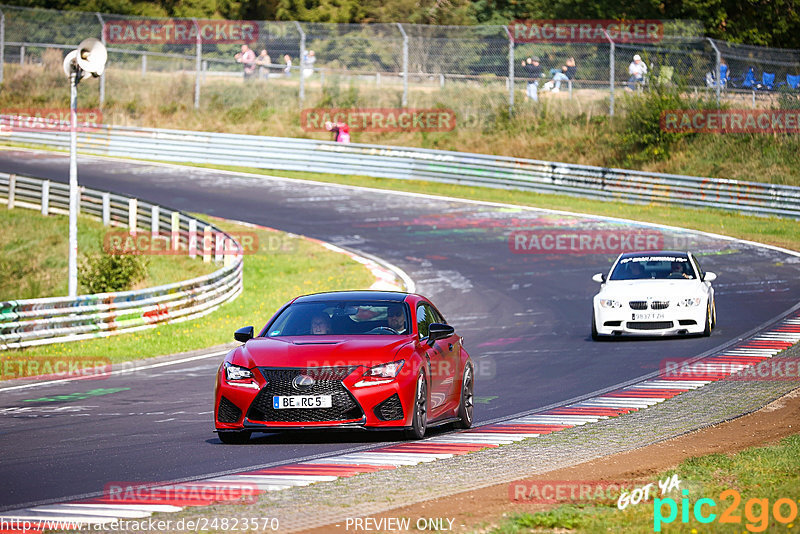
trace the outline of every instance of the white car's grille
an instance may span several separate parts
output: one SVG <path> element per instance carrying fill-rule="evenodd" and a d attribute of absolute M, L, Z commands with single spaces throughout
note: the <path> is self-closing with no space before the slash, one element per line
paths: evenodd
<path fill-rule="evenodd" d="M 645 301 L 630 301 L 629 304 L 630 308 L 636 310 L 646 310 L 647 308 L 647 302 Z"/>
<path fill-rule="evenodd" d="M 629 301 L 629 305 L 631 309 L 636 310 L 644 310 L 648 309 L 648 301 Z M 649 305 L 650 309 L 657 310 L 661 310 L 665 309 L 669 307 L 669 301 L 652 301 Z"/>

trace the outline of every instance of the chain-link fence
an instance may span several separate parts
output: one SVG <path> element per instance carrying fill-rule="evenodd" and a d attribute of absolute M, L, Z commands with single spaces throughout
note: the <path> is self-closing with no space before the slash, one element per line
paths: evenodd
<path fill-rule="evenodd" d="M 540 98 L 544 91 L 564 93 L 557 98 L 608 102 L 609 113 L 614 114 L 614 92 L 646 89 L 648 84 L 676 85 L 692 91 L 705 91 L 719 99 L 739 94 L 753 102 L 776 92 L 800 92 L 800 52 L 732 44 L 703 37 L 700 24 L 690 21 L 663 21 L 663 36 L 656 42 L 633 44 L 609 38 L 592 42 L 528 42 L 516 40 L 507 26 L 434 26 L 403 24 L 347 24 L 179 19 L 155 19 L 107 14 L 1 6 L 0 11 L 0 82 L 7 64 L 27 65 L 44 63 L 46 49 L 71 50 L 87 36 L 102 39 L 109 51 L 108 65 L 99 87 L 99 104 L 114 96 L 115 86 L 135 80 L 144 87 L 152 76 L 169 78 L 192 106 L 198 107 L 202 98 L 219 105 L 243 96 L 229 90 L 231 83 L 253 82 L 270 88 L 256 93 L 266 104 L 285 106 L 394 107 L 422 108 L 457 104 L 462 114 L 507 108 L 509 112 Z M 648 72 L 640 81 L 630 74 L 634 55 L 639 55 Z M 252 55 L 236 58 L 244 43 L 252 49 Z M 537 58 L 535 68 L 527 58 Z"/>

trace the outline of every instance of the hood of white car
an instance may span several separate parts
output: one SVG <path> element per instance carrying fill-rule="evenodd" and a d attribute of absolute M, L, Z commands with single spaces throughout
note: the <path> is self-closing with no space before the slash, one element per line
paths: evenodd
<path fill-rule="evenodd" d="M 685 296 L 692 296 L 704 291 L 702 281 L 694 279 L 690 280 L 663 280 L 644 279 L 640 280 L 607 281 L 597 296 L 608 298 L 617 298 L 621 300 L 640 300 L 650 298 L 677 298 Z"/>

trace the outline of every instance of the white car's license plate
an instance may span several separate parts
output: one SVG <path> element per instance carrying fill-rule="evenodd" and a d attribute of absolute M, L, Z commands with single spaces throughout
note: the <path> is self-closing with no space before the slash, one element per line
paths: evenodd
<path fill-rule="evenodd" d="M 276 409 L 301 408 L 328 408 L 332 407 L 332 396 L 328 395 L 324 395 L 312 396 L 309 395 L 305 396 L 273 396 L 273 408 Z"/>
<path fill-rule="evenodd" d="M 633 316 L 633 320 L 663 320 L 665 317 L 663 313 L 634 313 Z"/>

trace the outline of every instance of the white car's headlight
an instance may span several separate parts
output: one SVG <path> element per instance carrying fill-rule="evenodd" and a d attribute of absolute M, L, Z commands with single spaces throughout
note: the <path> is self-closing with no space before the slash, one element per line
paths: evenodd
<path fill-rule="evenodd" d="M 619 301 L 611 299 L 599 299 L 600 306 L 604 308 L 620 308 L 623 306 L 622 305 Z"/>
<path fill-rule="evenodd" d="M 229 380 L 239 380 L 246 379 L 254 377 L 253 376 L 252 372 L 248 369 L 237 365 L 226 362 L 225 367 L 226 378 Z"/>
<path fill-rule="evenodd" d="M 700 305 L 702 301 L 702 299 L 698 297 L 679 299 L 676 304 L 679 307 L 696 307 Z"/>

